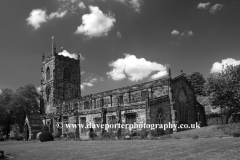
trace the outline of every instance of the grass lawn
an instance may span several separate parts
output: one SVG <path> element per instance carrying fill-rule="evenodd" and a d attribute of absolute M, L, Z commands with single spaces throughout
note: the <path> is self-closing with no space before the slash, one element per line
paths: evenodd
<path fill-rule="evenodd" d="M 12 141 L 0 142 L 0 150 L 4 150 L 6 154 L 15 157 L 12 159 L 21 160 L 75 160 L 79 159 L 100 160 L 121 159 L 119 160 L 138 159 L 136 160 L 155 159 L 157 160 L 162 159 L 211 159 L 215 160 L 220 159 L 240 159 L 240 138 L 208 138 L 206 139 L 178 139 L 156 140 L 135 140 L 89 141 L 54 141 L 50 142 L 28 141 Z"/>
<path fill-rule="evenodd" d="M 211 126 L 202 127 L 197 129 L 193 129 L 185 131 L 180 132 L 176 132 L 172 134 L 171 135 L 172 138 L 178 137 L 182 139 L 192 138 L 195 134 L 196 135 L 199 137 L 203 137 L 207 138 L 206 137 L 210 138 L 210 137 L 231 136 L 226 134 L 225 133 L 223 130 L 219 129 L 216 128 L 219 126 L 215 125 L 211 125 Z"/>

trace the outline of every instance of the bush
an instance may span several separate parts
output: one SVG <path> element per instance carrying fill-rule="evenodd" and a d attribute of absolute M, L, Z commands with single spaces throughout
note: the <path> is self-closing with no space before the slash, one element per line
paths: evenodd
<path fill-rule="evenodd" d="M 158 137 L 165 134 L 164 130 L 162 129 L 157 129 L 149 131 L 151 132 L 151 136 L 156 137 Z"/>
<path fill-rule="evenodd" d="M 39 135 L 39 138 L 41 142 L 49 141 L 53 141 L 54 139 L 53 135 L 51 135 L 53 134 L 48 131 L 47 131 L 43 132 L 43 133 Z"/>
<path fill-rule="evenodd" d="M 233 135 L 233 137 L 240 137 L 240 132 L 234 132 Z"/>
<path fill-rule="evenodd" d="M 173 137 L 176 139 L 180 139 L 180 137 L 176 136 L 177 137 Z"/>
<path fill-rule="evenodd" d="M 148 133 L 149 133 L 147 129 L 143 128 L 141 129 L 143 130 L 138 130 L 137 132 L 137 136 L 141 136 L 142 139 L 146 139 L 148 135 Z"/>
<path fill-rule="evenodd" d="M 75 139 L 76 135 L 75 132 L 68 132 L 67 134 L 67 138 L 70 139 Z"/>

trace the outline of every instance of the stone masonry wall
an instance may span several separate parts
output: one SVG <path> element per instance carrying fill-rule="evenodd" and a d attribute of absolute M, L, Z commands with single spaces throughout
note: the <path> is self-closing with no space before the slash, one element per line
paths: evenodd
<path fill-rule="evenodd" d="M 180 122 L 181 121 L 180 118 L 182 113 L 185 112 L 185 114 L 187 117 L 185 118 L 186 120 L 189 124 L 193 124 L 196 122 L 197 118 L 196 109 L 196 102 L 194 92 L 192 87 L 185 78 L 186 77 L 180 76 L 179 76 L 172 80 L 173 97 L 174 109 L 175 111 L 176 109 L 177 113 L 176 121 Z M 183 107 L 183 106 L 185 107 L 185 111 L 181 110 Z"/>

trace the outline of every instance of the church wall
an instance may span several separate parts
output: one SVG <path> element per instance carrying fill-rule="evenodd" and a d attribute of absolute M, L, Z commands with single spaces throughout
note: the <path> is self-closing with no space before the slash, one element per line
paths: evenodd
<path fill-rule="evenodd" d="M 157 99 L 150 100 L 150 123 L 153 124 L 160 124 L 159 116 L 161 112 L 162 115 L 162 119 L 161 124 L 167 124 L 172 123 L 171 116 L 171 110 L 170 101 L 168 96 L 164 96 L 166 97 L 157 98 Z M 171 132 L 170 131 L 169 128 L 167 131 Z"/>
<path fill-rule="evenodd" d="M 196 102 L 194 92 L 192 86 L 186 82 L 188 80 L 186 80 L 181 76 L 174 79 L 173 80 L 172 88 L 173 90 L 173 94 L 174 110 L 178 111 L 177 112 L 176 117 L 176 121 L 179 123 L 184 123 L 195 124 L 197 116 L 196 111 Z"/>
<path fill-rule="evenodd" d="M 53 97 L 54 89 L 53 91 L 54 85 L 54 77 L 53 75 L 55 67 L 54 57 L 48 57 L 43 63 L 41 70 L 42 72 L 41 83 L 43 91 L 43 100 L 45 108 L 45 113 L 53 113 L 54 111 L 52 107 L 53 105 Z M 46 74 L 47 68 L 51 69 L 50 70 L 50 77 L 51 78 L 47 79 L 47 72 Z M 47 88 L 50 88 L 49 97 L 47 94 Z"/>

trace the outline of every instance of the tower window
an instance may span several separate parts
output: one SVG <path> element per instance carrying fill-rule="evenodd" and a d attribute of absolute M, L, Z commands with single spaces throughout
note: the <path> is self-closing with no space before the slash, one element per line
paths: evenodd
<path fill-rule="evenodd" d="M 68 80 L 69 78 L 70 80 L 70 72 L 68 68 L 65 68 L 64 71 L 63 75 L 64 79 Z"/>
<path fill-rule="evenodd" d="M 46 80 L 49 80 L 50 78 L 50 69 L 51 68 L 47 67 L 46 72 Z"/>
<path fill-rule="evenodd" d="M 51 91 L 51 87 L 49 85 L 46 87 L 46 91 L 47 101 L 49 101 L 49 99 Z"/>

